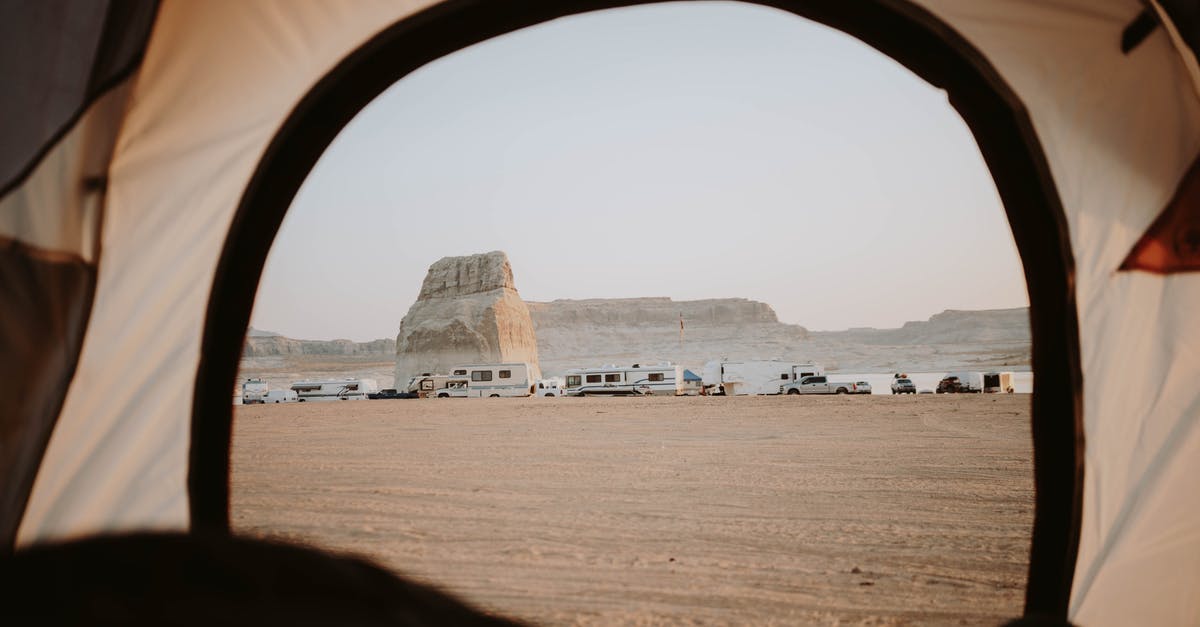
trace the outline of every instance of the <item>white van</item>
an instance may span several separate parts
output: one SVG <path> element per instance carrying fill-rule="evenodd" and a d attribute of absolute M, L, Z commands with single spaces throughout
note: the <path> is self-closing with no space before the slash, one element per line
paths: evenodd
<path fill-rule="evenodd" d="M 259 378 L 249 378 L 243 383 L 241 392 L 242 404 L 259 404 L 263 403 L 266 396 L 269 392 L 269 388 L 268 383 Z"/>
<path fill-rule="evenodd" d="M 555 377 L 547 379 L 540 379 L 537 381 L 535 395 L 539 397 L 559 397 L 565 395 L 565 386 L 564 379 L 559 377 Z"/>

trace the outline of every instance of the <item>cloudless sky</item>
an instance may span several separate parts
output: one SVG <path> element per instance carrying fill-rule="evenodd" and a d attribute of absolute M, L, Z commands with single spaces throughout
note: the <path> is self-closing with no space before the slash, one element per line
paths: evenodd
<path fill-rule="evenodd" d="M 525 300 L 666 296 L 682 299 L 744 297 L 770 303 L 783 321 L 825 331 L 860 326 L 893 327 L 945 310 L 1027 306 L 1027 294 L 1017 253 L 998 195 L 973 138 L 944 95 L 889 58 L 846 35 L 776 9 L 735 3 L 669 3 L 573 16 L 502 36 L 437 60 L 391 86 L 340 133 L 301 188 L 270 253 L 252 320 L 255 327 L 307 339 L 394 337 L 430 265 L 441 257 L 504 250 L 510 257 L 518 290 Z"/>

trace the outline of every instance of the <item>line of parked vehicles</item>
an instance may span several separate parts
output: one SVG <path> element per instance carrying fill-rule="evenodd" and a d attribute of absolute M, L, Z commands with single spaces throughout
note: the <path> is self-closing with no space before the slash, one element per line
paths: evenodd
<path fill-rule="evenodd" d="M 469 364 L 451 367 L 449 374 L 425 373 L 411 377 L 403 388 L 377 389 L 375 380 L 358 378 L 296 381 L 287 390 L 271 390 L 263 379 L 247 379 L 242 385 L 240 401 L 244 404 L 414 398 L 552 397 L 567 396 L 712 395 L 716 396 L 842 394 L 872 394 L 870 382 L 845 380 L 828 375 L 819 364 L 768 360 L 715 360 L 706 363 L 701 376 L 670 362 L 654 364 L 610 365 L 567 370 L 562 377 L 541 378 L 536 365 L 520 362 L 493 364 Z M 949 372 L 938 384 L 935 393 L 1014 392 L 1012 372 Z M 905 373 L 896 373 L 891 383 L 891 394 L 918 394 L 918 388 Z"/>

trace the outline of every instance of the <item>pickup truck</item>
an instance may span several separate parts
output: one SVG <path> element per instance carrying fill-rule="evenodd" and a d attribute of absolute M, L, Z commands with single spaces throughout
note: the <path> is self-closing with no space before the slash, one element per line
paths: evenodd
<path fill-rule="evenodd" d="M 444 388 L 426 393 L 430 396 L 434 396 L 437 398 L 467 398 L 469 392 L 467 380 L 450 380 Z"/>
<path fill-rule="evenodd" d="M 374 400 L 391 399 L 406 399 L 417 398 L 417 394 L 406 392 L 400 392 L 394 388 L 387 388 L 379 390 L 378 392 L 367 393 L 368 399 Z"/>
<path fill-rule="evenodd" d="M 855 382 L 843 382 L 829 381 L 827 376 L 809 376 L 781 386 L 780 391 L 785 394 L 848 394 L 858 392 Z"/>

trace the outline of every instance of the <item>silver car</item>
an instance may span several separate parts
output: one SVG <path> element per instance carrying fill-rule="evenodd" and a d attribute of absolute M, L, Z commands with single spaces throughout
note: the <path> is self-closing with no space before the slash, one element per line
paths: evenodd
<path fill-rule="evenodd" d="M 894 378 L 891 384 L 891 388 L 892 394 L 916 394 L 917 390 L 915 385 L 909 378 Z"/>

